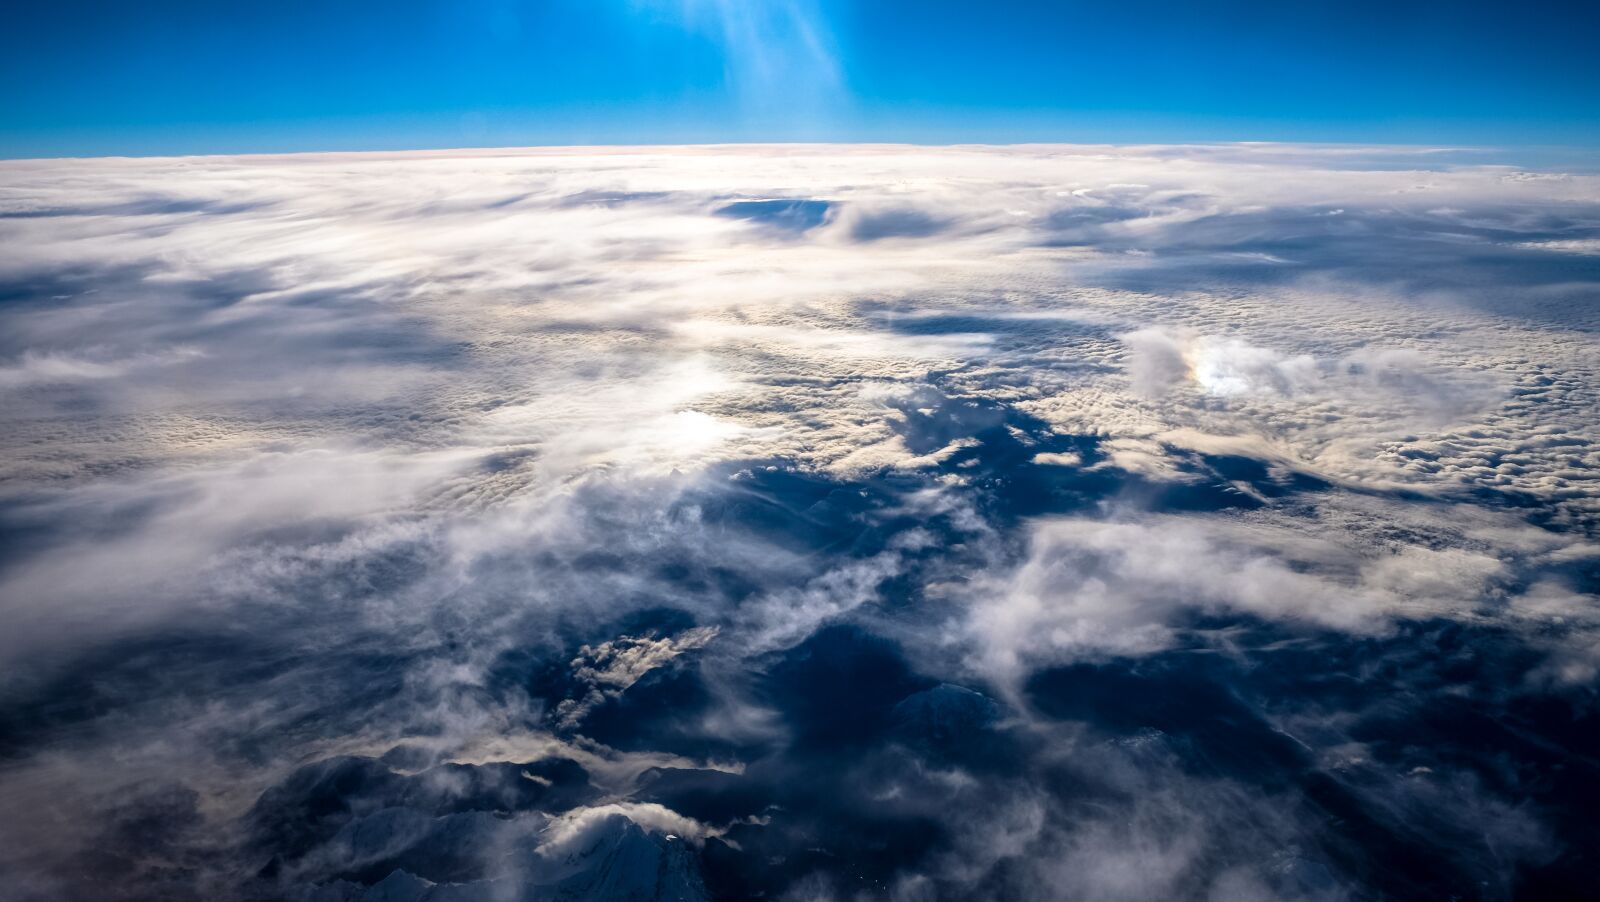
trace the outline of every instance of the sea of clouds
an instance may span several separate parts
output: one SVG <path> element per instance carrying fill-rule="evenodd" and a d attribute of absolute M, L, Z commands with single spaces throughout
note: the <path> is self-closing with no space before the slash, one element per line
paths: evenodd
<path fill-rule="evenodd" d="M 1239 145 L 1207 147 L 785 147 L 630 148 L 0 162 L 0 894 L 11 899 L 1287 899 L 1559 897 L 1591 884 L 1600 859 L 1600 445 L 1600 176 L 1491 165 L 1436 149 Z"/>

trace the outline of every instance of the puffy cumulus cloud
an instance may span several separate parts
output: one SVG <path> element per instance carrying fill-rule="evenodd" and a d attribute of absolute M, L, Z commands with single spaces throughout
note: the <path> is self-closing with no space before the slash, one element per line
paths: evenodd
<path fill-rule="evenodd" d="M 1475 505 L 1423 503 L 1409 493 L 1332 492 L 1332 485 L 1275 469 L 1270 457 L 1257 461 L 1249 471 L 1198 476 L 1192 468 L 1143 469 L 1146 456 L 1114 447 L 1090 471 L 1112 466 L 1174 487 L 1181 499 L 1209 478 L 1225 493 L 1182 513 L 1151 512 L 1139 496 L 1124 491 L 1093 516 L 1041 517 L 1029 521 L 1012 566 L 991 568 L 985 578 L 964 584 L 949 597 L 961 608 L 959 633 L 973 640 L 971 665 L 1001 686 L 1016 685 L 1043 666 L 1149 654 L 1191 643 L 1218 622 L 1241 617 L 1358 636 L 1389 635 L 1397 623 L 1444 618 L 1505 625 L 1535 645 L 1553 649 L 1545 678 L 1566 671 L 1569 683 L 1582 684 L 1595 607 L 1593 559 L 1600 549 L 1589 536 L 1531 526 L 1518 514 Z M 1309 494 L 1284 505 L 1284 492 Z M 1211 449 L 1238 455 L 1240 446 Z"/>
<path fill-rule="evenodd" d="M 1254 613 L 1319 620 L 1355 630 L 1368 624 L 1378 601 L 1353 584 L 1345 585 L 1295 569 L 1293 562 L 1256 550 L 1241 550 L 1215 531 L 1228 525 L 1183 520 L 1122 525 L 1085 520 L 1053 522 L 1041 526 L 1033 536 L 1033 552 L 995 602 L 973 612 L 974 628 L 984 634 L 984 647 L 1002 670 L 1026 672 L 1037 657 L 1148 653 L 1168 646 L 1172 640 L 1172 620 L 1178 612 L 1226 605 Z"/>
<path fill-rule="evenodd" d="M 1548 565 L 1549 554 L 1507 557 L 1505 550 L 1466 541 L 1466 547 L 1438 547 L 1418 542 L 1354 544 L 1345 535 L 1318 535 L 1318 523 L 1296 523 L 1289 519 L 1162 515 L 1130 520 L 1078 518 L 1040 521 L 1032 527 L 1026 559 L 1001 582 L 980 595 L 967 615 L 968 627 L 977 639 L 978 667 L 1003 681 L 1025 677 L 1043 664 L 1144 654 L 1173 647 L 1197 615 L 1235 614 L 1362 634 L 1385 631 L 1394 618 L 1421 619 L 1467 613 L 1500 603 L 1508 594 L 1513 559 L 1529 573 Z"/>
<path fill-rule="evenodd" d="M 1452 372 L 1433 363 L 1414 349 L 1363 347 L 1336 358 L 1318 358 L 1306 353 L 1291 355 L 1250 344 L 1240 339 L 1172 332 L 1156 326 L 1121 336 L 1130 349 L 1128 367 L 1135 391 L 1146 397 L 1161 397 L 1187 384 L 1210 397 L 1260 396 L 1277 397 L 1329 396 L 1352 408 L 1365 401 L 1404 406 L 1404 413 L 1440 424 L 1477 413 L 1503 399 L 1493 379 L 1466 372 Z"/>
<path fill-rule="evenodd" d="M 1594 242 L 1600 234 L 1600 180 L 1582 173 L 1527 173 L 1450 150 L 1250 145 L 1191 147 L 825 147 L 624 148 L 0 163 L 0 657 L 0 876 L 8 898 L 1035 898 L 1329 898 L 1554 895 L 1589 883 L 1592 817 L 1600 502 Z M 804 4 L 708 22 L 729 42 L 785 29 Z"/>
<path fill-rule="evenodd" d="M 1317 361 L 1306 354 L 1289 357 L 1234 339 L 1218 339 L 1207 337 L 1185 340 L 1157 328 L 1141 330 L 1123 337 L 1133 351 L 1129 369 L 1136 389 L 1145 395 L 1160 395 L 1184 379 L 1192 379 L 1206 394 L 1222 396 L 1253 394 L 1293 395 L 1314 389 L 1321 373 Z"/>

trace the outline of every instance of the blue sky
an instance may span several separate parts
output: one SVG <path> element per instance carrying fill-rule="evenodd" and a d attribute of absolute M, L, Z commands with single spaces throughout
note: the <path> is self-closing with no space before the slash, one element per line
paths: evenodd
<path fill-rule="evenodd" d="M 1363 2 L 1024 2 L 1017 0 L 421 0 L 230 3 L 159 0 L 138 4 L 63 0 L 13 9 L 0 33 L 0 156 L 32 156 L 321 150 L 556 144 L 827 140 L 932 142 L 1285 140 L 1595 146 L 1600 143 L 1600 7 L 1592 3 Z"/>

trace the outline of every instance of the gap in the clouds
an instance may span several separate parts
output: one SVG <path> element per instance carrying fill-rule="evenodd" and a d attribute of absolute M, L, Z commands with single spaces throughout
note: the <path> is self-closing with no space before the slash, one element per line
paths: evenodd
<path fill-rule="evenodd" d="M 1130 512 L 1196 512 L 1262 508 L 1270 500 L 1331 489 L 1327 481 L 1301 472 L 1286 472 L 1269 463 L 1237 455 L 1209 455 L 1168 446 L 1161 449 L 1177 477 L 1158 479 L 1117 466 L 1100 436 L 1060 434 L 1043 421 L 1006 405 L 980 398 L 952 397 L 929 385 L 884 402 L 901 415 L 893 426 L 913 453 L 926 454 L 962 442 L 938 464 L 940 472 L 961 476 L 978 504 L 997 524 L 1010 527 L 1029 517 L 1090 511 L 1115 506 Z"/>
<path fill-rule="evenodd" d="M 732 781 L 681 774 L 646 784 L 643 793 L 672 807 L 711 814 L 739 811 L 768 818 L 763 826 L 749 826 L 729 834 L 744 851 L 729 855 L 729 846 L 707 849 L 707 882 L 728 899 L 779 893 L 809 877 L 826 874 L 844 890 L 881 891 L 898 873 L 921 867 L 928 857 L 951 843 L 949 827 L 918 788 L 927 768 L 972 766 L 978 772 L 1019 762 L 1011 740 L 999 727 L 1000 707 L 982 694 L 917 674 L 896 643 L 855 626 L 823 627 L 800 644 L 777 655 L 761 674 L 762 695 L 792 732 L 781 753 L 752 763 L 742 777 L 763 790 L 754 794 Z M 903 782 L 906 795 L 873 799 L 873 788 Z"/>
<path fill-rule="evenodd" d="M 403 756 L 392 753 L 381 760 L 364 757 L 333 757 L 303 766 L 263 794 L 247 814 L 248 845 L 261 862 L 258 878 L 269 881 L 292 875 L 306 857 L 344 835 L 346 856 L 324 863 L 334 868 L 316 875 L 323 880 L 346 880 L 367 885 L 378 883 L 397 868 L 435 882 L 462 882 L 484 877 L 485 859 L 477 843 L 494 840 L 496 831 L 509 815 L 526 811 L 561 812 L 598 799 L 587 772 L 573 760 L 556 757 L 524 762 L 504 762 L 479 765 L 439 764 L 416 770 L 406 769 Z M 350 826 L 365 823 L 371 839 L 350 832 Z M 411 832 L 408 843 L 394 842 Z M 376 856 L 364 846 L 382 850 Z"/>
<path fill-rule="evenodd" d="M 282 710 L 314 731 L 330 729 L 342 722 L 340 705 L 378 706 L 400 690 L 400 669 L 411 659 L 403 653 L 345 647 L 340 661 L 309 658 L 288 643 L 257 630 L 229 630 L 217 624 L 214 628 L 168 628 L 83 652 L 57 675 L 35 682 L 23 673 L 13 673 L 6 689 L 4 719 L 0 721 L 0 757 L 19 759 L 61 741 L 75 741 L 100 721 L 136 723 L 145 718 L 157 719 L 183 709 L 200 709 L 212 699 L 227 698 L 248 687 L 275 686 Z M 227 751 L 243 759 L 263 762 L 283 752 L 285 746 L 308 738 L 292 729 L 280 735 L 229 737 Z M 328 678 L 338 682 L 338 698 L 315 696 L 311 685 Z M 347 684 L 340 678 L 361 674 L 362 680 Z"/>
<path fill-rule="evenodd" d="M 220 216 L 254 212 L 275 207 L 277 203 L 270 201 L 223 201 L 175 196 L 148 196 L 139 199 L 110 204 L 47 208 L 29 208 L 0 211 L 0 220 L 93 216 L 161 216 L 199 214 L 211 216 Z"/>
<path fill-rule="evenodd" d="M 740 200 L 725 204 L 714 211 L 717 215 L 752 222 L 775 232 L 801 234 L 826 224 L 837 210 L 837 204 L 825 200 L 801 198 L 785 199 Z"/>
<path fill-rule="evenodd" d="M 1517 879 L 1531 885 L 1572 886 L 1592 867 L 1600 831 L 1573 812 L 1600 802 L 1600 727 L 1586 689 L 1549 693 L 1532 680 L 1545 655 L 1508 630 L 1447 620 L 1399 621 L 1387 635 L 1365 637 L 1307 631 L 1248 617 L 1194 616 L 1185 643 L 1153 655 L 1039 670 L 1028 682 L 1029 703 L 1047 716 L 1084 723 L 1099 734 L 1155 743 L 1200 779 L 1225 779 L 1297 799 L 1327 826 L 1320 854 L 1369 888 L 1402 896 L 1474 895 L 1487 885 L 1506 893 L 1497 859 L 1504 854 L 1523 858 Z M 1535 818 L 1554 818 L 1574 844 L 1559 848 L 1529 830 Z M 1492 813 L 1500 798 L 1529 800 L 1530 809 Z M 1485 829 L 1484 820 L 1509 819 Z"/>

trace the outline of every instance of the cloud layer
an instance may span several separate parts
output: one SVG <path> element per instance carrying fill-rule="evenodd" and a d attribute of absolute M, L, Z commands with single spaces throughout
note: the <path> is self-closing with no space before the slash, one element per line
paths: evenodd
<path fill-rule="evenodd" d="M 1453 164 L 1430 149 L 1252 147 L 725 147 L 0 163 L 0 662 L 0 878 L 14 898 L 706 898 L 1340 898 L 1555 895 L 1581 887 L 1596 863 L 1595 679 L 1600 670 L 1600 458 L 1596 458 L 1600 183 L 1596 176 Z"/>

